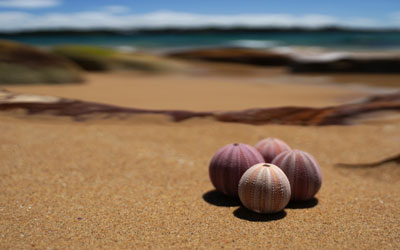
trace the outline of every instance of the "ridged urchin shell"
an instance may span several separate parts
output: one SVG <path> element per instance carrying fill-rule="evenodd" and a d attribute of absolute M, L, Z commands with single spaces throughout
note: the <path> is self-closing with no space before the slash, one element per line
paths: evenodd
<path fill-rule="evenodd" d="M 306 152 L 299 150 L 291 150 L 280 153 L 273 161 L 272 164 L 276 165 L 281 168 L 288 178 L 291 186 L 292 195 L 291 200 L 308 200 L 314 197 L 319 190 L 321 186 L 322 182 L 322 176 L 321 171 L 319 165 L 313 156 Z"/>
<path fill-rule="evenodd" d="M 219 191 L 227 195 L 232 196 L 238 196 L 238 184 L 241 177 L 247 169 L 254 165 L 258 163 L 264 162 L 262 155 L 253 147 L 249 145 L 240 143 L 235 143 L 233 144 L 229 144 L 223 147 L 215 154 L 211 160 L 209 167 L 209 173 L 211 181 L 215 188 Z"/>
<path fill-rule="evenodd" d="M 281 211 L 288 203 L 291 197 L 290 184 L 288 179 L 282 170 L 278 167 L 272 164 L 266 163 L 261 163 L 253 166 L 244 173 L 239 183 L 239 197 L 243 205 L 249 209 L 258 213 L 275 213 Z"/>
<path fill-rule="evenodd" d="M 285 142 L 279 139 L 270 137 L 262 140 L 258 142 L 255 146 L 256 149 L 261 153 L 264 158 L 265 162 L 270 163 L 272 162 L 274 158 L 282 152 L 286 151 L 291 149 Z"/>

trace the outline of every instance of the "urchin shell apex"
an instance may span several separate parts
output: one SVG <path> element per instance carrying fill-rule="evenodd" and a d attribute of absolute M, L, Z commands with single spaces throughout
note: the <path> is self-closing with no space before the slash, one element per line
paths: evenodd
<path fill-rule="evenodd" d="M 253 147 L 249 145 L 240 143 L 233 143 L 225 146 L 218 150 L 216 154 L 212 158 L 209 167 L 209 173 L 211 181 L 214 186 L 218 191 L 230 196 L 238 196 L 238 184 L 241 177 L 247 169 L 256 164 L 264 162 L 262 155 Z"/>
<path fill-rule="evenodd" d="M 256 149 L 261 153 L 264 158 L 265 162 L 270 163 L 272 162 L 274 158 L 282 152 L 286 151 L 291 149 L 285 142 L 279 139 L 275 138 L 267 138 L 258 142 L 255 146 Z"/>
<path fill-rule="evenodd" d="M 292 193 L 291 200 L 308 200 L 314 197 L 319 190 L 321 186 L 322 182 L 322 176 L 319 164 L 317 162 L 313 156 L 306 152 L 299 150 L 291 150 L 280 153 L 273 161 L 272 164 L 276 165 L 281 168 L 288 178 L 291 186 L 291 191 Z"/>
<path fill-rule="evenodd" d="M 289 180 L 281 169 L 273 164 L 265 163 L 261 163 L 253 166 L 244 173 L 239 182 L 239 197 L 243 205 L 249 209 L 258 213 L 275 213 L 281 211 L 287 205 L 290 200 L 291 194 Z"/>

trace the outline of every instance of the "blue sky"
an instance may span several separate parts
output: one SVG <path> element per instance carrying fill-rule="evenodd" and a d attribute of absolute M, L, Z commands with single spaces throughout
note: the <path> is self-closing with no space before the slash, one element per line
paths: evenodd
<path fill-rule="evenodd" d="M 38 13 L 59 12 L 66 12 L 68 13 L 80 11 L 94 10 L 101 6 L 125 6 L 130 8 L 133 13 L 145 13 L 160 10 L 167 10 L 181 12 L 189 12 L 203 14 L 229 14 L 252 13 L 274 13 L 303 14 L 314 13 L 347 17 L 358 15 L 359 16 L 380 18 L 394 11 L 400 11 L 400 0 L 334 0 L 330 1 L 322 0 L 283 0 L 279 1 L 275 0 L 245 0 L 247 1 L 217 0 L 187 1 L 183 0 L 142 0 L 138 1 L 118 0 L 64 0 L 62 1 L 37 1 L 40 2 L 54 2 L 60 4 L 49 7 L 53 8 L 43 8 L 29 9 Z M 35 0 L 27 0 L 24 2 L 35 2 Z M 16 2 L 15 0 L 2 2 Z M 7 8 L 11 10 L 16 8 Z"/>
<path fill-rule="evenodd" d="M 206 25 L 225 26 L 243 25 L 254 26 L 272 25 L 281 26 L 310 26 L 314 27 L 328 25 L 340 25 L 362 27 L 400 27 L 400 0 L 384 0 L 380 1 L 364 0 L 334 0 L 330 1 L 318 0 L 263 0 L 248 0 L 244 1 L 214 0 L 191 1 L 177 0 L 142 0 L 138 1 L 118 0 L 0 0 L 0 29 L 58 28 L 63 27 L 84 28 L 103 27 L 148 27 L 171 26 L 202 26 Z"/>

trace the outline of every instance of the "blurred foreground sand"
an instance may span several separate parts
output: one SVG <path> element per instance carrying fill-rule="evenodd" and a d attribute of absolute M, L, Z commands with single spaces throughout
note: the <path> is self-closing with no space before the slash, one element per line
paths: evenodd
<path fill-rule="evenodd" d="M 367 249 L 378 248 L 395 249 L 400 247 L 400 167 L 394 163 L 367 169 L 347 169 L 336 167 L 337 163 L 360 163 L 373 162 L 400 152 L 400 121 L 372 122 L 363 125 L 312 127 L 264 125 L 258 126 L 224 123 L 198 118 L 178 123 L 171 122 L 166 117 L 154 115 L 133 116 L 125 120 L 96 118 L 83 122 L 74 122 L 69 119 L 46 116 L 27 116 L 18 111 L 0 113 L 0 160 L 0 248 L 27 249 L 115 248 L 153 249 L 162 248 L 295 248 L 348 248 Z M 344 103 L 371 94 L 370 90 L 356 88 L 322 87 L 315 84 L 283 83 L 279 85 L 269 83 L 268 79 L 241 77 L 145 76 L 120 73 L 111 75 L 93 74 L 88 76 L 89 82 L 83 85 L 31 86 L 7 87 L 13 91 L 35 94 L 46 94 L 141 108 L 166 108 L 200 110 L 217 110 L 289 105 L 321 106 Z M 237 202 L 223 199 L 212 193 L 213 187 L 208 178 L 208 164 L 213 154 L 223 145 L 234 142 L 254 144 L 261 139 L 269 136 L 283 138 L 291 147 L 311 152 L 320 163 L 323 175 L 323 185 L 314 202 L 294 205 L 276 216 L 257 216 L 240 207 Z"/>

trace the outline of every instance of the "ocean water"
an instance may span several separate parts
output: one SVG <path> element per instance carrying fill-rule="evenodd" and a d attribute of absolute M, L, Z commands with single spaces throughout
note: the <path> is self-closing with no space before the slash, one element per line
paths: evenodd
<path fill-rule="evenodd" d="M 142 49 L 157 49 L 164 50 L 186 48 L 219 47 L 241 47 L 265 49 L 296 46 L 348 50 L 371 50 L 375 51 L 386 50 L 400 50 L 400 32 L 359 32 L 337 31 L 315 32 L 237 32 L 231 33 L 227 32 L 215 31 L 216 32 L 166 33 L 137 33 L 133 32 L 129 33 L 104 33 L 46 34 L 0 35 L 0 39 L 8 39 L 38 46 L 51 46 L 63 44 L 80 44 L 116 47 L 127 50 Z"/>

